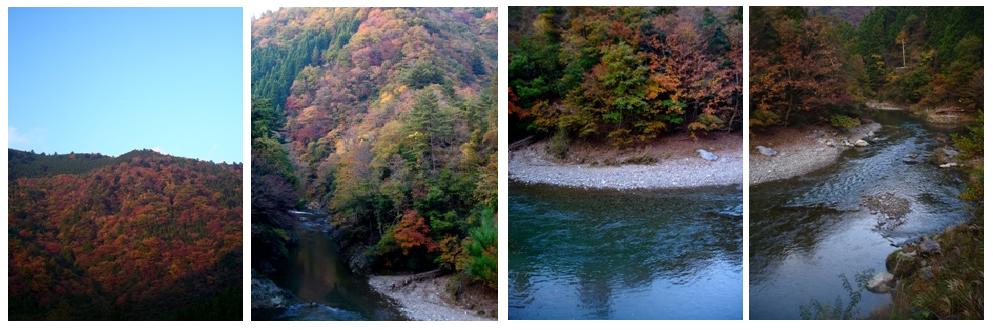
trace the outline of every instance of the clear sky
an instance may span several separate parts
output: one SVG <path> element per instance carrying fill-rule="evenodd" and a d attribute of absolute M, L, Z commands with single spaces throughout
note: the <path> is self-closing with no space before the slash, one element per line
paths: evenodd
<path fill-rule="evenodd" d="M 171 155 L 215 161 L 242 162 L 243 125 L 242 74 L 242 10 L 238 8 L 10 8 L 8 29 L 9 143 L 11 148 L 49 153 L 90 152 L 118 155 L 134 149 L 155 149 Z"/>

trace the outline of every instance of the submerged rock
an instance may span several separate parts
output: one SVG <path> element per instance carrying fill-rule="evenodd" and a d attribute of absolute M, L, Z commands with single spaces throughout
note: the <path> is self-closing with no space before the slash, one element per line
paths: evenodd
<path fill-rule="evenodd" d="M 715 154 L 703 149 L 696 149 L 697 152 L 700 156 L 702 158 L 709 161 L 715 161 L 719 159 L 719 157 Z"/>
<path fill-rule="evenodd" d="M 756 148 L 760 154 L 770 157 L 776 156 L 778 153 L 777 151 L 771 148 L 763 146 L 757 146 Z"/>
<path fill-rule="evenodd" d="M 866 282 L 866 287 L 869 291 L 877 293 L 886 293 L 890 292 L 893 288 L 895 280 L 893 274 L 883 271 L 885 272 L 878 273 Z"/>
<path fill-rule="evenodd" d="M 879 195 L 864 197 L 861 205 L 865 206 L 871 213 L 879 215 L 877 227 L 886 230 L 891 230 L 903 224 L 906 216 L 910 211 L 910 201 L 906 198 L 898 196 L 890 192 L 879 194 Z"/>

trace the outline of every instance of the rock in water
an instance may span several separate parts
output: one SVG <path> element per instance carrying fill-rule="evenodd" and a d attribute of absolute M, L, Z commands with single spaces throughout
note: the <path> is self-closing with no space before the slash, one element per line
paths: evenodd
<path fill-rule="evenodd" d="M 757 146 L 756 148 L 759 152 L 761 154 L 770 157 L 775 156 L 779 153 L 777 151 L 771 148 L 763 146 Z"/>
<path fill-rule="evenodd" d="M 919 245 L 920 251 L 924 254 L 937 254 L 941 252 L 941 248 L 939 243 L 929 238 L 925 237 Z"/>
<path fill-rule="evenodd" d="M 877 293 L 886 293 L 892 290 L 894 280 L 894 276 L 888 272 L 884 272 L 878 273 L 866 282 L 866 287 L 869 291 Z"/>
<path fill-rule="evenodd" d="M 868 142 L 862 139 L 858 139 L 860 140 L 855 141 L 854 145 L 857 147 L 864 147 L 868 146 Z"/>
<path fill-rule="evenodd" d="M 948 168 L 957 166 L 957 163 L 953 162 L 949 162 L 951 163 L 947 163 L 939 165 L 940 168 Z"/>
<path fill-rule="evenodd" d="M 719 159 L 719 157 L 715 154 L 710 152 L 703 149 L 697 149 L 697 151 L 701 158 L 702 158 L 709 161 L 715 161 Z"/>

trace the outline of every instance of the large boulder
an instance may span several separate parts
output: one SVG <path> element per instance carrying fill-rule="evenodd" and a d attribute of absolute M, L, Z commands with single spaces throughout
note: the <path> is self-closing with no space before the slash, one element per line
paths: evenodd
<path fill-rule="evenodd" d="M 777 155 L 778 153 L 777 151 L 771 148 L 763 146 L 757 146 L 756 148 L 760 154 L 761 154 L 768 157 L 772 157 Z"/>
<path fill-rule="evenodd" d="M 702 158 L 709 161 L 715 161 L 719 159 L 719 157 L 715 154 L 703 149 L 696 149 L 697 152 L 700 156 Z"/>

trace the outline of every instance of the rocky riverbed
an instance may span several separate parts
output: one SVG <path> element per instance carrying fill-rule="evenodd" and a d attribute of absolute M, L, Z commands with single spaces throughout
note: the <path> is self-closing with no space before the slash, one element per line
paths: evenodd
<path fill-rule="evenodd" d="M 651 145 L 628 149 L 618 149 L 606 146 L 577 144 L 570 147 L 566 159 L 557 159 L 548 153 L 548 142 L 542 141 L 510 151 L 509 175 L 512 180 L 528 183 L 538 183 L 581 188 L 604 189 L 649 189 L 718 186 L 741 184 L 743 180 L 741 135 L 721 133 L 710 137 L 704 137 L 694 140 L 686 136 L 668 137 Z"/>
<path fill-rule="evenodd" d="M 476 295 L 469 293 L 463 294 L 460 302 L 454 301 L 452 295 L 448 293 L 447 287 L 451 280 L 451 275 L 432 277 L 420 279 L 411 279 L 409 275 L 378 275 L 369 277 L 369 284 L 377 291 L 389 297 L 398 303 L 402 312 L 411 320 L 421 320 L 444 321 L 452 320 L 467 321 L 475 321 L 496 320 L 497 303 L 495 297 L 488 297 L 482 294 Z"/>
<path fill-rule="evenodd" d="M 842 130 L 826 127 L 782 128 L 763 134 L 756 134 L 751 137 L 750 143 L 753 147 L 750 154 L 750 163 L 749 182 L 753 184 L 782 180 L 806 174 L 825 167 L 835 162 L 844 150 L 866 146 L 871 142 L 874 135 L 882 126 L 878 123 L 870 121 L 852 129 Z"/>

